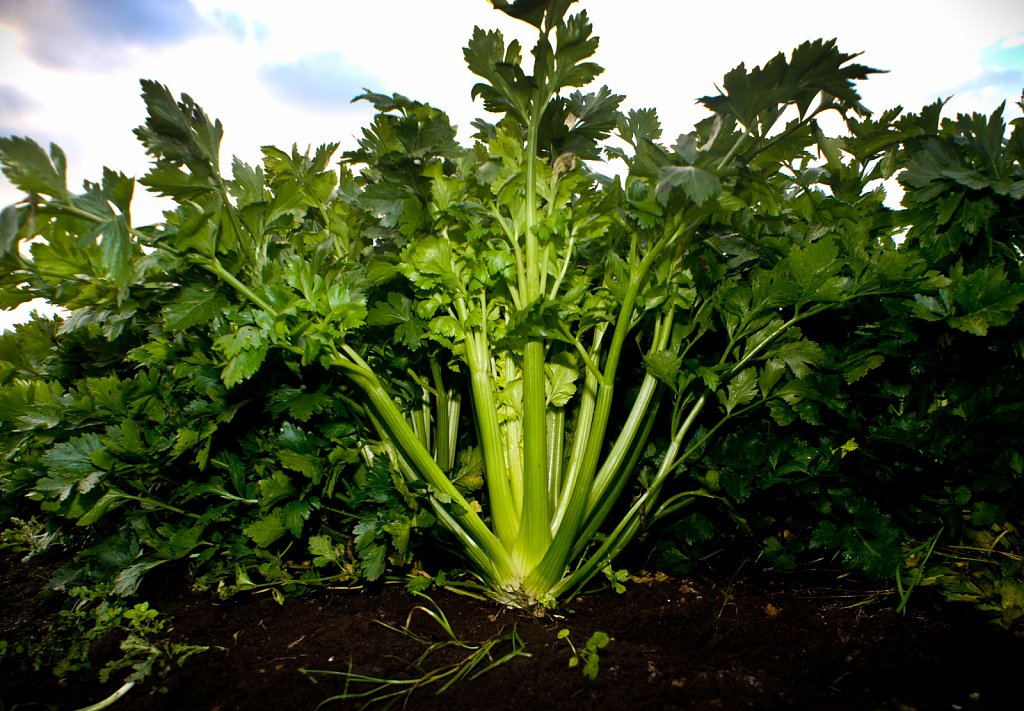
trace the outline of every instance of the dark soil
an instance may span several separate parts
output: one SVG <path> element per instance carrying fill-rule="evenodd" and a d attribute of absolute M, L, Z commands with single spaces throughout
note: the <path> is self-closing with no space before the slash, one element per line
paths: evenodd
<path fill-rule="evenodd" d="M 474 679 L 461 680 L 438 697 L 434 687 L 419 688 L 397 702 L 413 709 L 710 709 L 941 710 L 1019 708 L 1024 640 L 959 608 L 933 606 L 925 595 L 916 593 L 906 615 L 898 615 L 888 602 L 855 605 L 868 599 L 867 588 L 829 578 L 827 587 L 806 574 L 784 576 L 761 572 L 728 582 L 707 579 L 639 578 L 622 594 L 606 591 L 578 598 L 557 614 L 538 617 L 444 591 L 429 592 L 462 642 L 477 645 L 516 631 L 530 657 L 516 657 Z M 403 627 L 416 606 L 430 604 L 392 585 L 374 592 L 329 590 L 277 604 L 268 593 L 222 603 L 194 594 L 172 577 L 147 593 L 152 605 L 173 620 L 172 639 L 211 648 L 130 691 L 112 709 L 305 710 L 344 690 L 341 676 L 303 674 L 301 668 L 410 679 L 465 657 L 472 652 L 449 645 L 427 658 L 418 672 L 412 665 L 425 645 L 379 623 Z M 0 710 L 83 707 L 108 697 L 120 684 L 99 685 L 96 672 L 117 650 L 117 639 L 95 645 L 93 667 L 58 681 L 51 673 L 20 671 L 9 653 L 0 670 Z M 36 634 L 55 619 L 54 604 L 37 595 L 46 578 L 46 565 L 25 567 L 8 555 L 0 559 L 0 637 L 13 644 L 19 635 Z M 556 634 L 569 628 L 571 642 L 581 648 L 597 629 L 611 636 L 593 681 L 569 666 L 570 646 Z M 411 615 L 410 631 L 437 640 L 445 638 L 439 626 L 420 610 Z M 358 708 L 356 702 L 331 702 L 324 708 Z M 498 657 L 511 649 L 506 643 L 495 650 Z"/>

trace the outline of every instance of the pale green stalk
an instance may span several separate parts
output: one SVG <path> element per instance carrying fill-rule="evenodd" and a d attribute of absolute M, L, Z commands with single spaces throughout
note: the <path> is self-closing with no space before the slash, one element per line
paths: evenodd
<path fill-rule="evenodd" d="M 497 415 L 491 376 L 491 362 L 486 334 L 478 329 L 467 334 L 465 343 L 467 363 L 470 377 L 470 389 L 472 395 L 480 445 L 484 463 L 485 481 L 487 485 L 494 530 L 503 547 L 507 550 L 511 548 L 519 528 L 518 520 L 519 514 L 511 491 L 506 456 L 507 449 Z"/>
<path fill-rule="evenodd" d="M 628 468 L 623 469 L 622 464 L 628 452 L 632 449 L 643 418 L 652 409 L 657 409 L 657 401 L 655 396 L 659 388 L 659 382 L 652 374 L 646 373 L 626 421 L 601 468 L 595 477 L 588 506 L 592 516 L 601 501 L 606 498 L 606 492 L 613 482 L 629 472 Z M 654 339 L 649 351 L 652 356 L 668 347 L 675 313 L 674 307 L 670 307 L 657 323 Z"/>
<path fill-rule="evenodd" d="M 504 584 L 513 579 L 511 561 L 500 541 L 484 523 L 438 465 L 429 451 L 425 449 L 396 404 L 380 383 L 373 371 L 353 349 L 343 345 L 344 355 L 335 358 L 334 364 L 342 368 L 369 399 L 368 404 L 376 418 L 376 426 L 382 438 L 394 444 L 411 471 L 417 473 L 434 491 L 435 508 L 469 550 L 479 551 L 485 564 L 482 570 L 489 571 L 497 583 Z M 450 500 L 459 513 L 457 522 L 441 503 L 441 499 Z"/>
<path fill-rule="evenodd" d="M 549 505 L 549 510 L 555 510 L 558 494 L 561 488 L 562 471 L 564 454 L 565 418 L 565 407 L 558 407 L 548 409 L 546 425 L 548 462 L 547 467 L 548 476 L 547 489 Z"/>
<path fill-rule="evenodd" d="M 457 434 L 452 426 L 453 403 L 443 382 L 440 365 L 435 359 L 431 359 L 431 368 L 435 391 L 437 428 L 435 438 L 435 459 L 444 470 L 451 470 L 454 465 L 454 457 L 453 434 Z M 456 413 L 454 420 L 457 424 L 458 417 Z"/>
<path fill-rule="evenodd" d="M 631 274 L 616 323 L 604 365 L 602 382 L 598 387 L 594 413 L 579 468 L 571 473 L 575 478 L 566 482 L 568 494 L 563 496 L 555 516 L 559 523 L 551 540 L 551 544 L 540 563 L 531 573 L 526 582 L 529 592 L 536 594 L 546 594 L 565 573 L 573 550 L 576 546 L 580 531 L 588 513 L 588 506 L 613 402 L 614 386 L 619 359 L 624 343 L 632 324 L 634 307 L 639 291 L 655 261 L 684 232 L 682 228 L 663 238 L 640 262 Z M 624 456 L 627 447 L 624 440 L 623 451 L 616 456 Z"/>
<path fill-rule="evenodd" d="M 563 475 L 556 498 L 557 503 L 551 523 L 552 532 L 558 530 L 562 518 L 568 507 L 568 499 L 574 483 L 578 480 L 583 464 L 584 457 L 590 438 L 599 385 L 603 376 L 597 371 L 588 369 L 583 386 L 580 390 L 580 401 L 576 408 L 573 443 L 567 466 L 563 467 Z M 605 326 L 600 326 L 594 331 L 592 352 L 597 353 L 606 331 Z"/>
<path fill-rule="evenodd" d="M 546 488 L 548 479 L 547 472 L 546 400 L 545 385 L 545 345 L 542 339 L 529 338 L 523 346 L 523 498 L 520 527 L 512 551 L 513 562 L 524 575 L 531 572 L 544 555 L 551 540 L 549 504 Z M 527 129 L 525 160 L 525 279 L 523 299 L 528 306 L 542 297 L 542 254 L 536 232 L 535 222 L 537 214 L 537 157 L 539 125 L 544 111 L 552 95 L 545 77 L 540 83 L 532 108 Z"/>
<path fill-rule="evenodd" d="M 557 598 L 568 591 L 577 590 L 604 566 L 632 540 L 642 528 L 648 515 L 655 504 L 660 490 L 678 462 L 677 458 L 683 442 L 705 403 L 707 394 L 700 397 L 691 408 L 686 419 L 677 431 L 665 453 L 663 461 L 650 486 L 636 501 L 613 531 L 606 537 L 599 549 L 570 574 L 553 585 L 549 593 L 552 597 Z"/>

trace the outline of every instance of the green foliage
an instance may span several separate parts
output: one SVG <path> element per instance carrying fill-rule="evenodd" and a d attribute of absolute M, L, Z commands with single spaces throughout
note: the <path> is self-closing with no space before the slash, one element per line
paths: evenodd
<path fill-rule="evenodd" d="M 434 525 L 436 519 L 425 505 L 423 493 L 417 494 L 407 486 L 399 474 L 388 468 L 382 456 L 374 459 L 350 504 L 359 521 L 353 529 L 355 550 L 358 555 L 361 575 L 371 581 L 379 579 L 390 565 L 391 569 L 401 568 L 412 562 L 411 544 L 415 534 Z"/>
<path fill-rule="evenodd" d="M 996 623 L 1011 629 L 1018 629 L 1024 616 L 1024 558 L 1018 530 L 1011 524 L 996 524 L 965 530 L 962 541 L 955 545 L 938 545 L 942 531 L 926 541 L 906 543 L 906 559 L 897 574 L 901 599 L 900 609 L 904 609 L 914 587 L 936 591 L 948 601 L 967 603 Z"/>
<path fill-rule="evenodd" d="M 143 80 L 147 119 L 136 133 L 153 162 L 140 184 L 174 202 L 161 225 L 134 227 L 129 216 L 134 181 L 111 171 L 76 195 L 67 188 L 65 155 L 24 138 L 0 138 L 0 165 L 29 197 L 0 216 L 0 298 L 5 307 L 39 296 L 70 311 L 65 320 L 34 322 L 0 338 L 1 493 L 11 515 L 22 515 L 26 498 L 53 521 L 74 523 L 88 574 L 130 594 L 147 571 L 171 561 L 188 562 L 201 584 L 222 591 L 299 589 L 333 578 L 376 580 L 415 563 L 418 540 L 455 550 L 496 598 L 516 604 L 553 603 L 607 570 L 616 555 L 654 524 L 663 524 L 662 559 L 685 565 L 745 538 L 778 566 L 794 566 L 807 550 L 826 552 L 873 576 L 895 576 L 907 544 L 943 530 L 944 544 L 989 524 L 1006 525 L 1020 496 L 1019 386 L 1001 375 L 1020 359 L 1022 123 L 1008 134 L 1001 112 L 940 121 L 941 103 L 913 115 L 895 109 L 872 118 L 854 85 L 874 72 L 826 40 L 807 42 L 759 67 L 730 70 L 718 95 L 700 99 L 712 115 L 666 146 L 654 110 L 619 111 L 624 97 L 592 84 L 603 69 L 591 60 L 598 43 L 585 11 L 570 15 L 571 0 L 495 2 L 494 6 L 538 30 L 531 62 L 498 32 L 476 29 L 463 54 L 478 82 L 470 90 L 498 120 L 475 122 L 474 144 L 463 147 L 444 112 L 401 95 L 362 94 L 378 114 L 335 168 L 336 143 L 301 151 L 264 147 L 262 165 L 220 164 L 221 126 L 187 96 Z M 888 209 L 878 182 L 898 175 L 905 190 L 904 210 Z M 828 111 L 841 117 L 847 135 L 826 135 L 817 118 Z M 602 175 L 604 160 L 625 164 L 618 178 Z"/>
<path fill-rule="evenodd" d="M 27 562 L 32 558 L 49 550 L 53 547 L 61 545 L 63 536 L 59 530 L 48 530 L 45 524 L 35 518 L 24 520 L 12 517 L 0 533 L 0 550 L 11 550 L 17 553 L 23 553 L 22 562 Z"/>
<path fill-rule="evenodd" d="M 130 685 L 142 682 L 164 669 L 182 665 L 189 656 L 206 651 L 207 647 L 169 641 L 168 634 L 172 631 L 163 617 L 146 602 L 130 605 L 118 597 L 109 585 L 71 587 L 68 591 L 64 609 L 60 610 L 58 620 L 53 626 L 38 634 L 14 641 L 2 640 L 5 653 L 17 663 L 18 656 L 36 669 L 50 668 L 56 677 L 62 678 L 71 672 L 91 668 L 94 661 L 91 657 L 93 646 L 101 640 L 116 635 L 123 636 L 120 645 L 121 656 L 110 660 L 99 671 L 100 682 L 105 683 L 116 677 L 124 684 Z M 125 670 L 131 670 L 126 676 L 119 673 Z"/>
<path fill-rule="evenodd" d="M 566 641 L 572 651 L 568 665 L 570 669 L 581 666 L 583 674 L 589 679 L 595 680 L 599 674 L 600 668 L 600 651 L 608 646 L 611 638 L 604 631 L 595 631 L 588 639 L 585 645 L 577 650 L 570 638 L 570 629 L 560 629 L 557 635 L 558 639 Z"/>
<path fill-rule="evenodd" d="M 127 636 L 120 644 L 121 657 L 107 663 L 100 672 L 100 683 L 106 683 L 113 674 L 128 668 L 132 672 L 125 677 L 125 683 L 138 683 L 150 677 L 157 668 L 173 666 L 180 666 L 191 656 L 209 650 L 206 646 L 186 644 L 159 638 L 172 630 L 166 628 L 166 622 L 159 618 L 159 613 L 144 602 L 125 610 L 122 616 L 123 621 L 122 626 L 127 632 Z"/>
<path fill-rule="evenodd" d="M 927 266 L 928 276 L 912 294 L 867 300 L 831 312 L 830 323 L 805 324 L 804 333 L 817 344 L 813 373 L 805 376 L 786 404 L 770 405 L 775 423 L 753 421 L 711 444 L 693 478 L 724 495 L 736 508 L 714 510 L 712 501 L 701 499 L 700 511 L 670 525 L 659 547 L 664 563 L 684 567 L 729 543 L 719 536 L 694 534 L 741 518 L 745 533 L 768 561 L 783 569 L 821 551 L 837 556 L 844 566 L 883 579 L 896 577 L 904 602 L 912 586 L 940 588 L 951 599 L 969 600 L 1014 620 L 1015 558 L 1021 551 L 1011 535 L 1000 546 L 1000 560 L 983 564 L 953 553 L 991 535 L 990 527 L 1014 530 L 1022 492 L 1022 459 L 1017 432 L 1023 394 L 1016 379 L 1005 377 L 1022 358 L 1020 208 L 1012 186 L 1024 176 L 1019 139 L 1021 120 L 1007 128 L 1000 109 L 988 117 L 976 115 L 939 120 L 939 103 L 914 116 L 888 112 L 876 121 L 852 121 L 853 137 L 842 144 L 843 152 L 827 164 L 846 173 L 866 151 L 883 150 L 883 160 L 865 172 L 865 177 L 893 174 L 903 166 L 904 208 L 888 217 L 907 231 L 898 252 Z M 906 562 L 921 558 L 922 549 L 935 549 L 928 565 Z M 695 521 L 715 521 L 701 529 Z"/>
<path fill-rule="evenodd" d="M 609 584 L 613 591 L 619 594 L 624 593 L 626 589 L 624 584 L 629 578 L 628 570 L 623 569 L 615 570 L 610 564 L 601 569 L 602 574 L 607 578 Z"/>
<path fill-rule="evenodd" d="M 54 324 L 36 323 L 0 337 L 0 343 L 17 343 L 21 352 L 8 356 L 14 372 L 0 396 L 5 399 L 3 440 L 9 454 L 2 484 L 7 504 L 18 511 L 25 496 L 38 502 L 41 512 L 77 524 L 75 548 L 83 551 L 83 575 L 116 580 L 120 592 L 132 594 L 145 573 L 165 561 L 189 561 L 201 585 L 214 585 L 235 577 L 237 568 L 279 585 L 313 576 L 280 557 L 292 541 L 329 534 L 320 518 L 325 506 L 343 506 L 351 494 L 342 472 L 359 470 L 358 427 L 344 401 L 326 396 L 329 381 L 299 380 L 286 368 L 264 379 L 265 390 L 228 392 L 217 364 L 203 350 L 203 339 L 190 343 L 167 334 L 143 344 L 123 333 L 111 343 L 96 324 L 62 335 Z M 108 343 L 125 353 L 134 369 L 121 362 L 83 361 L 90 370 L 81 374 L 78 353 L 101 353 Z M 162 335 L 160 310 L 150 313 L 153 332 Z M 46 328 L 49 340 L 20 337 Z M 352 577 L 355 571 L 342 565 L 335 574 Z"/>

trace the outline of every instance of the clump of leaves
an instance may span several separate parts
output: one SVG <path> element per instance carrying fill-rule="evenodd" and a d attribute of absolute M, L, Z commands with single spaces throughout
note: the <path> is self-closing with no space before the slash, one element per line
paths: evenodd
<path fill-rule="evenodd" d="M 158 611 L 149 607 L 148 603 L 143 602 L 123 611 L 120 627 L 126 631 L 127 636 L 119 645 L 122 656 L 107 663 L 100 672 L 100 680 L 103 684 L 120 671 L 130 669 L 130 673 L 124 679 L 125 683 L 138 683 L 152 676 L 159 669 L 181 666 L 189 657 L 210 649 L 205 646 L 169 641 L 166 637 L 170 630 Z"/>
<path fill-rule="evenodd" d="M 872 212 L 907 230 L 898 251 L 926 266 L 930 274 L 913 293 L 862 301 L 832 312 L 830 321 L 810 324 L 804 332 L 821 346 L 825 358 L 803 382 L 813 388 L 791 412 L 774 407 L 772 421 L 750 421 L 712 442 L 690 476 L 721 499 L 701 499 L 682 520 L 671 523 L 659 545 L 664 563 L 683 568 L 731 543 L 716 532 L 731 523 L 740 525 L 739 545 L 760 546 L 762 558 L 783 569 L 824 553 L 849 569 L 894 581 L 905 592 L 921 570 L 905 567 L 909 549 L 936 547 L 931 561 L 996 527 L 1014 526 L 1013 512 L 1024 494 L 1022 456 L 1016 431 L 1024 395 L 1017 380 L 1005 377 L 1006 368 L 1020 362 L 1022 331 L 1021 208 L 1014 195 L 1024 184 L 1023 119 L 1006 123 L 1002 106 L 991 114 L 941 118 L 942 101 L 914 114 L 891 110 L 876 119 L 859 118 L 850 122 L 852 136 L 835 145 L 841 153 L 826 156 L 827 181 L 836 191 L 848 188 L 861 158 L 883 148 L 879 176 L 898 175 L 905 191 L 902 210 Z M 997 581 L 1001 565 L 983 566 L 986 576 Z M 1008 567 L 1008 590 L 1016 585 Z"/>
<path fill-rule="evenodd" d="M 569 668 L 581 667 L 584 676 L 592 680 L 596 679 L 600 670 L 600 650 L 607 648 L 611 638 L 603 631 L 595 631 L 588 639 L 585 645 L 578 649 L 573 644 L 570 638 L 571 631 L 567 628 L 558 631 L 557 638 L 566 641 L 572 651 L 572 655 L 568 663 Z"/>
<path fill-rule="evenodd" d="M 626 590 L 624 583 L 630 579 L 629 572 L 625 569 L 614 569 L 610 564 L 602 568 L 601 572 L 606 578 L 611 589 L 618 594 L 623 594 Z"/>
<path fill-rule="evenodd" d="M 1024 548 L 1018 528 L 1012 524 L 994 524 L 985 529 L 968 530 L 968 538 L 957 545 L 933 547 L 939 536 L 912 549 L 906 561 L 907 576 L 922 587 L 938 591 L 941 596 L 950 601 L 969 604 L 1003 627 L 1018 629 L 1024 617 Z M 931 555 L 922 555 L 927 550 Z"/>
<path fill-rule="evenodd" d="M 78 195 L 67 188 L 65 155 L 24 138 L 0 139 L 2 169 L 30 198 L 4 211 L 0 236 L 3 304 L 43 297 L 72 311 L 64 322 L 24 333 L 31 353 L 1 347 L 5 468 L 0 483 L 6 497 L 31 496 L 46 513 L 113 536 L 128 533 L 138 552 L 125 569 L 124 589 L 166 560 L 208 565 L 226 589 L 299 585 L 327 567 L 373 579 L 412 561 L 414 536 L 437 526 L 495 598 L 518 605 L 548 604 L 574 594 L 652 524 L 684 517 L 688 542 L 677 555 L 720 544 L 705 504 L 756 534 L 780 563 L 809 545 L 833 551 L 873 574 L 894 574 L 904 532 L 936 514 L 910 493 L 922 459 L 902 453 L 901 508 L 890 511 L 876 491 L 897 470 L 881 463 L 887 447 L 914 440 L 917 452 L 940 452 L 931 420 L 970 416 L 1002 426 L 1019 412 L 940 385 L 949 363 L 938 363 L 920 391 L 912 353 L 937 351 L 934 335 L 980 338 L 1011 328 L 1024 292 L 1019 282 L 1020 127 L 1004 142 L 1000 114 L 938 124 L 939 107 L 903 117 L 898 109 L 872 119 L 855 86 L 875 72 L 827 40 L 809 41 L 759 67 L 729 71 L 718 94 L 700 99 L 711 115 L 668 145 L 654 110 L 619 111 L 625 97 L 592 85 L 603 69 L 593 61 L 598 42 L 585 11 L 570 15 L 572 0 L 495 4 L 536 29 L 532 63 L 498 32 L 476 29 L 463 54 L 478 83 L 470 89 L 496 121 L 477 120 L 473 146 L 462 146 L 443 111 L 400 95 L 363 94 L 378 114 L 337 170 L 328 168 L 337 144 L 303 152 L 265 148 L 261 167 L 219 160 L 223 127 L 190 98 L 150 80 L 141 84 L 148 117 L 136 133 L 154 162 L 140 184 L 175 203 L 160 226 L 135 227 L 129 216 L 134 181 L 110 170 Z M 877 184 L 901 171 L 908 191 L 901 215 L 886 207 Z M 978 484 L 973 504 L 992 505 L 1016 480 L 998 475 Z M 287 552 L 296 540 L 319 561 L 300 574 Z M 961 491 L 952 473 L 941 477 L 943 517 Z M 817 119 L 837 115 L 850 135 L 827 136 Z M 626 164 L 621 178 L 597 173 L 605 159 Z"/>
<path fill-rule="evenodd" d="M 35 517 L 24 519 L 11 517 L 6 525 L 0 532 L 0 550 L 7 549 L 24 555 L 21 562 L 26 562 L 36 556 L 41 554 L 62 543 L 63 537 L 60 530 L 52 530 L 48 528 L 47 524 Z"/>
<path fill-rule="evenodd" d="M 17 663 L 21 660 L 36 669 L 51 668 L 56 677 L 61 678 L 71 672 L 93 668 L 92 652 L 96 643 L 102 640 L 120 637 L 119 648 L 121 654 L 108 660 L 98 672 L 101 684 L 119 677 L 125 689 L 181 666 L 188 658 L 209 648 L 171 640 L 169 636 L 172 631 L 166 619 L 146 602 L 130 604 L 114 594 L 111 586 L 91 586 L 78 585 L 67 590 L 66 607 L 60 611 L 56 622 L 42 634 L 14 641 L 4 640 L 4 655 Z"/>
<path fill-rule="evenodd" d="M 325 395 L 331 384 L 311 373 L 303 380 L 286 371 L 264 380 L 265 390 L 229 392 L 203 349 L 209 343 L 200 335 L 195 342 L 176 341 L 164 330 L 171 321 L 166 307 L 161 315 L 135 313 L 124 323 L 150 329 L 151 341 L 142 343 L 124 332 L 109 340 L 99 324 L 38 322 L 0 337 L 0 350 L 17 376 L 0 388 L 2 435 L 7 454 L 0 485 L 5 505 L 24 512 L 26 497 L 38 503 L 39 521 L 57 530 L 62 520 L 74 522 L 97 555 L 82 573 L 86 579 L 99 580 L 107 570 L 119 594 L 133 594 L 147 572 L 169 561 L 190 561 L 200 585 L 214 588 L 237 574 L 262 584 L 288 585 L 297 578 L 321 578 L 281 554 L 297 540 L 304 549 L 310 538 L 330 534 L 319 516 L 325 507 L 344 508 L 350 485 L 341 474 L 363 466 L 357 447 L 359 422 L 343 399 Z M 88 375 L 75 369 L 82 360 L 79 348 L 88 353 L 121 352 L 122 361 L 90 361 Z M 355 568 L 340 566 L 334 577 L 359 577 Z M 242 590 L 240 585 L 220 585 L 221 590 Z"/>

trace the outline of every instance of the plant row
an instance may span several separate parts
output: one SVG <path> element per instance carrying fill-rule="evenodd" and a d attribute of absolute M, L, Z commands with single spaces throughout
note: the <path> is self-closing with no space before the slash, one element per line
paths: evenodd
<path fill-rule="evenodd" d="M 153 164 L 138 181 L 109 169 L 78 193 L 67 187 L 65 154 L 21 137 L 0 138 L 0 164 L 26 198 L 0 214 L 0 307 L 40 297 L 66 310 L 59 319 L 38 318 L 0 337 L 0 507 L 25 524 L 21 545 L 60 531 L 79 561 L 58 584 L 102 580 L 131 595 L 152 569 L 175 561 L 206 589 L 296 592 L 338 580 L 361 582 L 414 571 L 463 571 L 503 603 L 550 605 L 577 592 L 639 544 L 666 570 L 687 570 L 724 552 L 762 558 L 783 569 L 820 556 L 908 590 L 939 582 L 948 595 L 990 607 L 1008 624 L 1024 613 L 1019 510 L 1022 502 L 1021 399 L 1024 127 L 1002 113 L 941 118 L 941 100 L 915 114 L 896 108 L 874 116 L 862 105 L 855 84 L 875 72 L 827 41 L 813 41 L 750 70 L 741 65 L 726 75 L 717 94 L 699 99 L 710 114 L 689 133 L 666 141 L 655 110 L 622 110 L 625 97 L 590 85 L 601 72 L 588 16 L 554 0 L 527 13 L 504 7 L 537 29 L 531 62 L 498 32 L 477 29 L 463 52 L 491 121 L 477 120 L 472 145 L 462 145 L 443 111 L 399 95 L 363 94 L 378 112 L 352 151 L 263 148 L 263 165 L 220 164 L 221 127 L 191 97 L 142 81 L 148 120 L 135 131 Z M 137 227 L 129 209 L 137 185 L 169 199 L 162 223 Z M 904 192 L 900 209 L 884 202 L 895 180 Z"/>

